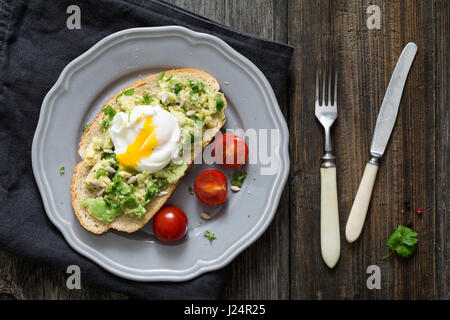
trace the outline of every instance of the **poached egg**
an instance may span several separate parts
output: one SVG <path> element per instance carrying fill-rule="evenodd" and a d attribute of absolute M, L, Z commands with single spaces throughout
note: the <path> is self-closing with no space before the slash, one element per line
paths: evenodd
<path fill-rule="evenodd" d="M 156 105 L 141 105 L 136 107 L 128 113 L 120 112 L 115 115 L 113 119 L 109 134 L 114 145 L 115 149 L 116 158 L 120 165 L 124 167 L 131 167 L 138 171 L 147 171 L 151 173 L 155 172 L 164 168 L 178 153 L 181 130 L 177 119 L 169 112 Z"/>

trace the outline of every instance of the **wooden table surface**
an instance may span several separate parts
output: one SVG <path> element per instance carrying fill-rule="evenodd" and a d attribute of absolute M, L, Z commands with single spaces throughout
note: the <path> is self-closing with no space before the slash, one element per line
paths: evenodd
<path fill-rule="evenodd" d="M 290 130 L 291 172 L 276 215 L 270 227 L 261 238 L 232 262 L 232 278 L 225 288 L 224 298 L 229 299 L 448 299 L 448 208 L 450 204 L 448 185 L 449 172 L 449 114 L 447 106 L 449 78 L 448 49 L 450 45 L 450 1 L 441 0 L 427 1 L 265 0 L 170 0 L 175 4 L 245 32 L 269 39 L 291 44 L 296 47 L 284 96 L 279 102 Z M 340 70 L 338 108 L 340 114 L 332 132 L 336 156 L 341 229 L 342 233 L 369 154 L 369 147 L 378 112 L 387 86 L 401 50 L 409 40 L 418 43 L 418 53 L 406 84 L 395 127 L 380 168 L 364 230 L 359 241 L 349 246 L 342 238 L 341 259 L 334 270 L 327 269 L 320 256 L 319 226 L 320 192 L 319 168 L 323 145 L 322 129 L 314 118 L 314 75 L 318 63 L 336 64 Z M 4 252 L 0 252 L 0 298 L 69 299 L 123 299 L 127 297 L 83 283 L 82 290 L 68 290 L 65 285 L 67 275 L 45 267 L 34 265 Z M 381 259 L 388 251 L 385 245 L 387 238 L 399 224 L 409 224 L 419 233 L 418 249 L 411 258 L 403 259 L 393 256 L 385 261 Z M 366 268 L 375 264 L 381 269 L 381 289 L 368 290 Z M 381 29 L 367 29 L 367 8 L 372 4 L 380 6 Z M 415 213 L 418 207 L 424 208 L 422 216 Z"/>

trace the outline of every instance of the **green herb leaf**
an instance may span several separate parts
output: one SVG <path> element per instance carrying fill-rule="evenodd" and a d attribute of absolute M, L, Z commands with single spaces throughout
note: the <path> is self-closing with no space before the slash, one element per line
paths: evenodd
<path fill-rule="evenodd" d="M 146 192 L 144 200 L 144 204 L 146 204 L 152 200 L 156 195 L 160 193 L 161 190 L 166 188 L 166 181 L 163 179 L 159 179 L 155 181 L 150 187 L 146 188 Z"/>
<path fill-rule="evenodd" d="M 416 244 L 418 241 L 417 236 L 418 234 L 411 229 L 403 226 L 399 225 L 396 231 L 392 233 L 388 240 L 386 246 L 392 251 L 382 258 L 385 259 L 395 252 L 402 257 L 407 257 L 413 254 L 416 248 Z"/>
<path fill-rule="evenodd" d="M 83 134 L 85 132 L 90 125 L 90 123 L 87 123 L 83 125 L 81 130 Z"/>
<path fill-rule="evenodd" d="M 188 94 L 190 95 L 190 99 L 193 101 L 199 100 L 198 99 L 198 95 L 200 95 L 196 92 L 192 91 Z"/>
<path fill-rule="evenodd" d="M 59 171 L 59 172 L 61 175 L 65 173 L 65 167 L 61 167 Z"/>
<path fill-rule="evenodd" d="M 218 94 L 216 97 L 216 106 L 217 112 L 221 113 L 225 105 L 225 103 L 223 99 L 221 94 Z"/>
<path fill-rule="evenodd" d="M 159 80 L 162 80 L 164 76 L 164 72 L 161 72 L 158 77 Z"/>
<path fill-rule="evenodd" d="M 176 83 L 174 87 L 170 90 L 174 93 L 178 95 L 179 92 L 183 89 L 180 83 Z"/>
<path fill-rule="evenodd" d="M 190 80 L 188 83 L 192 90 L 192 92 L 200 94 L 204 89 L 205 85 L 202 82 L 198 81 L 194 81 Z"/>
<path fill-rule="evenodd" d="M 111 159 L 116 161 L 116 155 L 113 153 L 104 153 L 103 155 L 103 159 Z"/>
<path fill-rule="evenodd" d="M 123 95 L 129 96 L 133 95 L 135 91 L 135 89 L 133 88 L 131 88 L 123 92 L 125 94 Z"/>
<path fill-rule="evenodd" d="M 102 109 L 102 112 L 108 116 L 111 118 L 109 119 L 111 119 L 115 116 L 116 112 L 111 106 L 112 105 L 107 105 L 106 107 Z"/>
<path fill-rule="evenodd" d="M 103 127 L 106 129 L 110 127 L 111 126 L 111 122 L 110 122 L 106 120 L 102 120 L 101 125 Z"/>
<path fill-rule="evenodd" d="M 216 239 L 215 235 L 206 230 L 204 234 L 205 237 L 209 240 L 214 240 Z"/>
<path fill-rule="evenodd" d="M 105 176 L 107 175 L 107 171 L 103 168 L 99 168 L 96 173 L 96 177 L 97 179 L 101 176 Z"/>
<path fill-rule="evenodd" d="M 144 94 L 143 98 L 143 102 L 146 104 L 151 104 L 153 101 L 153 99 L 149 93 L 145 93 L 147 94 Z"/>
<path fill-rule="evenodd" d="M 242 172 L 238 171 L 237 171 L 233 177 L 231 183 L 232 186 L 236 186 L 240 188 L 242 187 L 242 183 L 243 183 L 247 176 L 247 172 L 243 171 Z"/>
<path fill-rule="evenodd" d="M 190 185 L 188 188 L 188 191 L 190 195 L 194 195 L 194 191 L 192 187 Z"/>
<path fill-rule="evenodd" d="M 172 74 L 169 74 L 169 76 L 165 81 L 167 82 L 171 80 L 173 76 Z"/>

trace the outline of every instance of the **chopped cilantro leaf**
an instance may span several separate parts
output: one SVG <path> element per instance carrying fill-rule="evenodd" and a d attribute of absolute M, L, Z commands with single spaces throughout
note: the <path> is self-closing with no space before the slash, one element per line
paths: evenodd
<path fill-rule="evenodd" d="M 83 134 L 85 132 L 90 125 L 90 123 L 87 123 L 83 125 L 81 130 Z"/>
<path fill-rule="evenodd" d="M 172 88 L 172 92 L 173 92 L 178 95 L 178 94 L 182 89 L 182 87 L 180 83 L 176 83 L 174 87 Z"/>
<path fill-rule="evenodd" d="M 102 112 L 108 116 L 112 119 L 115 116 L 116 112 L 111 106 L 112 105 L 107 105 L 106 107 L 102 109 Z"/>
<path fill-rule="evenodd" d="M 133 95 L 135 91 L 135 89 L 133 88 L 131 88 L 129 89 L 125 91 L 124 90 L 124 95 L 129 96 Z"/>
<path fill-rule="evenodd" d="M 59 172 L 61 175 L 65 173 L 65 167 L 64 166 L 60 168 Z"/>
<path fill-rule="evenodd" d="M 110 127 L 111 126 L 111 122 L 110 122 L 106 120 L 102 120 L 101 125 L 103 127 L 106 129 Z"/>
<path fill-rule="evenodd" d="M 107 175 L 107 171 L 103 168 L 99 168 L 96 173 L 96 177 L 97 179 L 101 176 Z"/>
<path fill-rule="evenodd" d="M 240 188 L 242 187 L 242 183 L 243 183 L 247 176 L 247 172 L 243 171 L 242 172 L 238 171 L 237 171 L 233 177 L 231 183 L 232 186 L 236 186 Z"/>
<path fill-rule="evenodd" d="M 399 255 L 403 257 L 407 257 L 413 254 L 416 248 L 416 244 L 418 241 L 417 236 L 418 234 L 411 229 L 403 226 L 399 225 L 396 231 L 392 233 L 387 242 L 387 247 L 392 251 L 387 254 L 382 258 L 385 259 L 395 252 Z"/>
<path fill-rule="evenodd" d="M 188 191 L 190 195 L 194 195 L 194 191 L 192 187 L 190 185 L 188 188 Z"/>
<path fill-rule="evenodd" d="M 153 100 L 150 94 L 146 93 L 147 94 L 144 94 L 143 98 L 143 102 L 146 104 L 150 104 L 154 101 Z"/>
<path fill-rule="evenodd" d="M 161 72 L 158 77 L 159 80 L 162 80 L 164 76 L 164 72 Z"/>
<path fill-rule="evenodd" d="M 206 230 L 204 234 L 205 237 L 209 240 L 214 240 L 216 239 L 215 235 Z"/>
<path fill-rule="evenodd" d="M 189 81 L 188 83 L 192 90 L 192 92 L 196 93 L 200 93 L 204 90 L 204 86 L 205 87 L 203 83 L 199 81 Z"/>
<path fill-rule="evenodd" d="M 218 94 L 216 97 L 216 106 L 217 112 L 222 112 L 223 109 L 225 105 L 224 101 L 221 94 Z"/>

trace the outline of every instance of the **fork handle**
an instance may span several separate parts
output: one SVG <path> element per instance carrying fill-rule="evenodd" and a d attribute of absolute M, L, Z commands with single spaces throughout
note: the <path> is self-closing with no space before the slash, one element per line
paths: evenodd
<path fill-rule="evenodd" d="M 339 226 L 338 203 L 336 177 L 336 166 L 331 167 L 321 167 L 320 171 L 321 175 L 321 212 L 320 217 L 321 239 L 321 252 L 323 260 L 329 268 L 333 268 L 337 263 L 340 256 L 340 233 Z"/>
<path fill-rule="evenodd" d="M 379 166 L 370 162 L 368 162 L 365 168 L 363 176 L 359 187 L 347 222 L 346 227 L 345 233 L 347 242 L 352 243 L 358 239 L 362 231 L 367 213 L 371 197 Z"/>

